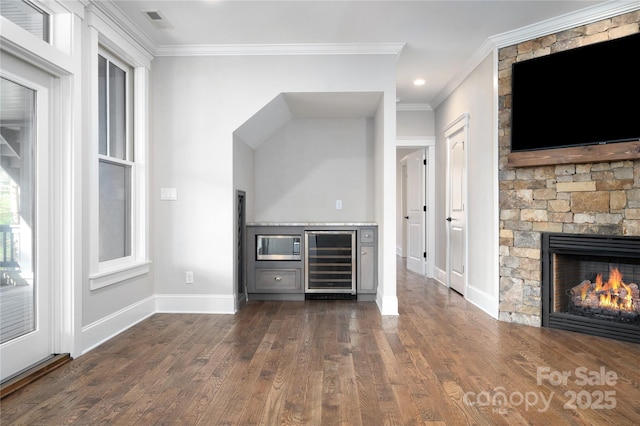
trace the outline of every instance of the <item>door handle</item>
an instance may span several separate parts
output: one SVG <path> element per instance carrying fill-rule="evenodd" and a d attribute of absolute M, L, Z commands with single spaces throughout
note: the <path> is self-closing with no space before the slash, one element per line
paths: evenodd
<path fill-rule="evenodd" d="M 452 217 L 448 217 L 447 216 L 446 221 L 450 222 L 454 220 L 453 219 Z"/>
<path fill-rule="evenodd" d="M 409 219 L 409 216 L 404 216 L 405 219 Z"/>

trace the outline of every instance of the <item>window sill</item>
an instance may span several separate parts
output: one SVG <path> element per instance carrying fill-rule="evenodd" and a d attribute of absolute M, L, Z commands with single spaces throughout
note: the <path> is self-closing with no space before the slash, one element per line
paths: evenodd
<path fill-rule="evenodd" d="M 126 265 L 122 265 L 118 267 L 100 272 L 89 276 L 89 282 L 90 290 L 95 290 L 114 284 L 149 273 L 151 261 L 141 261 Z"/>

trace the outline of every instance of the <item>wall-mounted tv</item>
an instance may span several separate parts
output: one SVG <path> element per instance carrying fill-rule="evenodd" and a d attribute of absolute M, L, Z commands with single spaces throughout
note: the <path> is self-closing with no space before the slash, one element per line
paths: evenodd
<path fill-rule="evenodd" d="M 585 46 L 515 63 L 512 68 L 511 148 L 513 152 L 640 140 L 640 70 L 636 65 L 640 51 L 640 32 L 626 37 Z"/>

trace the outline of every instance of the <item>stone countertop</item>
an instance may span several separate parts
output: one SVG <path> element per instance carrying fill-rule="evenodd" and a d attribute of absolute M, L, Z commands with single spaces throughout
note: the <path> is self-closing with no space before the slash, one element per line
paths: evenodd
<path fill-rule="evenodd" d="M 325 227 L 356 226 L 377 226 L 377 223 L 373 222 L 251 222 L 246 224 L 248 226 L 287 226 L 310 227 L 316 227 L 321 226 Z"/>

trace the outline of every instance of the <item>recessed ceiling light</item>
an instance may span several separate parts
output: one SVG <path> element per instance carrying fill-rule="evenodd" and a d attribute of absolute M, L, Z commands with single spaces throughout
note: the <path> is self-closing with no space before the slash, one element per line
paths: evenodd
<path fill-rule="evenodd" d="M 423 79 L 419 78 L 419 79 L 414 80 L 413 84 L 416 86 L 421 86 L 425 85 L 426 81 Z"/>

